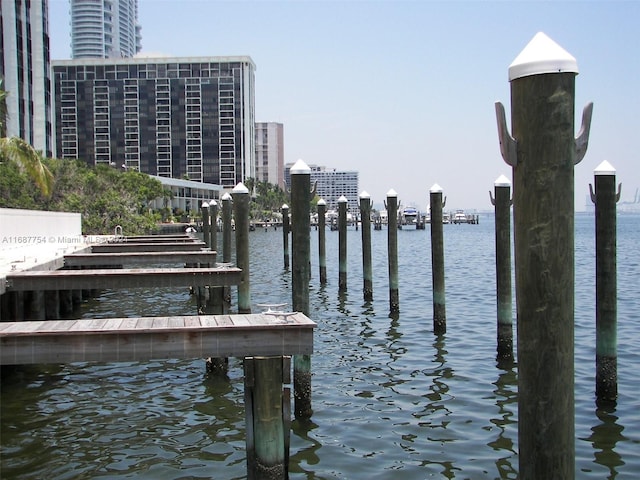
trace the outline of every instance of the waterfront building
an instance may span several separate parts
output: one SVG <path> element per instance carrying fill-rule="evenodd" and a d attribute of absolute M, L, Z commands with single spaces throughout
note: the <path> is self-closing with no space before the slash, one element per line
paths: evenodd
<path fill-rule="evenodd" d="M 356 171 L 341 171 L 323 166 L 313 165 L 308 165 L 311 170 L 310 180 L 312 185 L 316 184 L 316 196 L 324 199 L 327 203 L 327 210 L 338 210 L 338 199 L 343 195 L 348 201 L 348 211 L 355 214 L 359 211 L 359 173 Z M 285 168 L 285 177 L 288 185 L 290 185 L 290 169 L 294 163 L 288 163 Z"/>
<path fill-rule="evenodd" d="M 256 153 L 255 159 L 256 165 L 256 181 L 269 183 L 278 186 L 282 189 L 285 190 L 284 169 L 284 154 L 283 131 L 283 124 L 274 122 L 257 122 L 255 127 L 256 135 L 256 139 L 255 143 Z"/>
<path fill-rule="evenodd" d="M 51 156 L 54 150 L 52 124 L 52 106 L 48 22 L 48 9 L 46 0 L 17 1 L 13 0 L 0 0 L 0 77 L 3 81 L 2 87 L 8 94 L 6 98 L 7 117 L 6 136 L 20 137 L 47 156 Z"/>
<path fill-rule="evenodd" d="M 151 207 L 155 209 L 161 209 L 168 206 L 172 211 L 181 210 L 184 212 L 198 212 L 204 202 L 208 202 L 211 200 L 219 200 L 222 195 L 222 186 L 180 179 L 169 178 L 154 176 L 156 180 L 160 181 L 164 188 L 172 192 L 171 198 L 167 200 L 167 204 L 165 204 L 163 199 L 157 199 L 153 201 Z"/>
<path fill-rule="evenodd" d="M 76 59 L 91 58 L 121 58 L 132 57 L 141 50 L 141 29 L 138 23 L 138 0 L 70 0 L 72 58 Z"/>
<path fill-rule="evenodd" d="M 79 158 L 91 165 L 109 164 L 163 177 L 182 178 L 205 183 L 217 184 L 229 189 L 249 177 L 255 177 L 255 113 L 254 85 L 255 65 L 249 56 L 235 57 L 197 57 L 60 60 L 52 62 L 55 92 L 55 133 L 58 158 Z"/>

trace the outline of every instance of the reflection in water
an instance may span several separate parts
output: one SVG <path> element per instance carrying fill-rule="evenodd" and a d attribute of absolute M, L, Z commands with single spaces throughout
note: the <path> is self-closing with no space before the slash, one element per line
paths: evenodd
<path fill-rule="evenodd" d="M 609 472 L 607 479 L 611 480 L 616 478 L 618 474 L 617 468 L 625 464 L 620 455 L 615 450 L 616 444 L 621 441 L 628 440 L 622 433 L 625 428 L 617 423 L 618 418 L 615 414 L 615 409 L 606 410 L 604 409 L 596 409 L 596 414 L 601 423 L 591 428 L 592 434 L 584 440 L 591 442 L 594 450 L 594 463 L 608 468 Z"/>
<path fill-rule="evenodd" d="M 506 451 L 508 455 L 496 459 L 496 466 L 500 474 L 500 478 L 511 479 L 517 478 L 517 450 L 513 439 L 508 436 L 508 426 L 518 423 L 514 411 L 517 411 L 517 375 L 514 369 L 510 369 L 502 372 L 494 384 L 496 387 L 493 391 L 498 409 L 499 418 L 491 418 L 491 423 L 498 427 L 498 437 L 487 445 L 498 452 L 502 451 Z"/>

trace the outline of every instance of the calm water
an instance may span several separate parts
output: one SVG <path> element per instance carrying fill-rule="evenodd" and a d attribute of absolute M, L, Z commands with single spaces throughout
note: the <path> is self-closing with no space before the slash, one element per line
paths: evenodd
<path fill-rule="evenodd" d="M 399 236 L 400 315 L 389 317 L 386 231 L 372 231 L 374 266 L 374 302 L 362 301 L 360 231 L 349 230 L 348 292 L 338 294 L 337 232 L 327 231 L 328 286 L 318 286 L 317 231 L 312 231 L 312 277 L 310 294 L 311 316 L 318 324 L 312 361 L 314 414 L 310 423 L 293 423 L 290 478 L 331 479 L 518 478 L 516 368 L 498 368 L 495 361 L 496 335 L 494 233 L 493 216 L 482 216 L 480 225 L 445 225 L 447 333 L 439 338 L 433 335 L 429 231 L 401 230 Z M 206 377 L 203 360 L 23 367 L 3 378 L 1 396 L 1 478 L 6 479 L 79 479 L 119 477 L 149 479 L 244 478 L 246 472 L 242 370 L 238 359 L 231 362 L 229 381 Z M 636 479 L 640 473 L 640 252 L 637 242 L 640 216 L 624 215 L 618 219 L 618 324 L 619 400 L 616 410 L 597 411 L 594 400 L 595 325 L 594 228 L 592 215 L 576 216 L 576 304 L 575 323 L 576 477 L 587 479 Z M 195 312 L 194 302 L 184 290 L 107 292 L 83 305 L 81 316 L 92 317 L 188 314 Z M 251 232 L 251 287 L 253 303 L 291 302 L 290 273 L 283 269 L 281 230 Z"/>

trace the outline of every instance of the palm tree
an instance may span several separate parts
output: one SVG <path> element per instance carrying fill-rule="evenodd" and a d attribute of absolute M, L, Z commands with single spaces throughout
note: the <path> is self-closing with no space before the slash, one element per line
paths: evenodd
<path fill-rule="evenodd" d="M 7 161 L 16 164 L 20 170 L 25 173 L 32 179 L 43 195 L 50 196 L 53 182 L 53 176 L 46 166 L 42 162 L 41 155 L 28 143 L 21 138 L 17 137 L 6 137 L 7 131 L 6 122 L 8 115 L 6 103 L 7 92 L 3 89 L 2 80 L 0 80 L 0 163 Z"/>

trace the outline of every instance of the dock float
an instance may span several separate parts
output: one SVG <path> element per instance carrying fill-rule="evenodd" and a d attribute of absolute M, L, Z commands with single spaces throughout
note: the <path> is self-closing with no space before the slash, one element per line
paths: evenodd
<path fill-rule="evenodd" d="M 271 314 L 219 315 L 94 319 L 40 321 L 0 322 L 0 365 L 61 363 L 78 362 L 108 362 L 217 357 L 240 357 L 281 356 L 311 354 L 313 350 L 313 331 L 317 324 L 301 313 Z"/>

